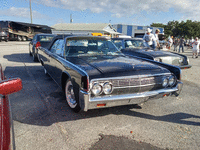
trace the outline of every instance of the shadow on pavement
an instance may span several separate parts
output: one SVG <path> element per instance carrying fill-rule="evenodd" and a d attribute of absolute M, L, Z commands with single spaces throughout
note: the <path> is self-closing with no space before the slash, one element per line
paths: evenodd
<path fill-rule="evenodd" d="M 12 54 L 10 55 L 4 55 L 3 58 L 7 59 L 9 61 L 15 62 L 30 63 L 36 63 L 34 62 L 33 62 L 32 58 L 29 54 L 27 49 L 27 53 Z"/>
<path fill-rule="evenodd" d="M 148 143 L 143 142 L 139 141 L 140 142 L 134 141 L 136 140 L 129 139 L 126 137 L 121 136 L 107 135 L 100 134 L 100 139 L 89 148 L 89 150 L 167 150 L 167 148 L 165 149 L 159 148 Z"/>

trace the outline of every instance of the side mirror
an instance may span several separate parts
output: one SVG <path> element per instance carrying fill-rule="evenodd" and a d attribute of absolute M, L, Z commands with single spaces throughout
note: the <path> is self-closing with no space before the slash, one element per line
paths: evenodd
<path fill-rule="evenodd" d="M 1 82 L 0 83 L 0 93 L 1 95 L 5 95 L 12 94 L 12 93 L 20 91 L 22 88 L 22 82 L 20 78 L 16 78 L 18 79 L 13 79 L 5 80 Z"/>

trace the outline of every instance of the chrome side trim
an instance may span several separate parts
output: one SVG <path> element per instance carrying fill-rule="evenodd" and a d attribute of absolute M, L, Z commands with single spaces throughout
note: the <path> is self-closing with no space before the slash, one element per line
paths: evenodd
<path fill-rule="evenodd" d="M 75 65 L 72 63 L 68 61 L 62 57 L 61 58 L 58 54 L 57 56 L 59 56 L 59 58 L 68 63 L 77 69 L 81 70 L 84 74 L 85 72 L 86 77 L 87 75 L 87 79 L 89 82 L 89 76 L 87 72 L 76 65 Z M 90 83 L 89 85 L 89 89 L 88 90 L 90 89 Z M 64 66 L 65 66 L 65 65 L 64 64 Z M 82 88 L 82 87 L 81 86 L 81 88 Z"/>
<path fill-rule="evenodd" d="M 75 65 L 72 63 L 68 61 L 62 57 L 58 55 L 57 55 L 59 58 L 68 63 L 77 69 L 78 69 L 85 73 L 89 80 L 89 77 L 86 71 L 85 71 L 76 65 Z"/>

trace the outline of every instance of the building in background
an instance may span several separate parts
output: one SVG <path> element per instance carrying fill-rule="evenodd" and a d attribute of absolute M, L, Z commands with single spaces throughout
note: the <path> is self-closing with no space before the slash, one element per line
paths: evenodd
<path fill-rule="evenodd" d="M 133 25 L 118 24 L 114 24 L 113 27 L 113 29 L 114 27 L 116 31 L 125 35 L 127 35 L 133 37 L 137 37 L 142 38 L 144 35 L 147 29 L 148 28 L 152 29 L 152 33 L 154 34 L 156 29 L 159 29 L 160 30 L 159 39 L 162 39 L 164 34 L 164 28 L 154 27 L 145 26 Z"/>
<path fill-rule="evenodd" d="M 111 24 L 107 23 L 59 23 L 61 24 L 56 24 L 52 26 L 52 33 L 55 34 L 84 34 L 98 36 L 105 36 L 116 37 L 122 33 L 116 32 L 116 31 L 112 26 Z"/>

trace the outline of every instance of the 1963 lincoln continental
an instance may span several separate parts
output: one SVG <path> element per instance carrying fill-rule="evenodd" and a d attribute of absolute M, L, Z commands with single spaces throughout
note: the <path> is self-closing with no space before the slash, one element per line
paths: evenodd
<path fill-rule="evenodd" d="M 187 56 L 180 54 L 166 51 L 156 50 L 150 49 L 144 46 L 143 41 L 143 39 L 139 38 L 112 38 L 112 40 L 119 49 L 126 55 L 137 57 L 145 58 L 148 59 L 173 65 L 180 67 L 182 69 L 191 68 L 191 65 L 189 64 L 189 60 L 187 57 Z"/>
<path fill-rule="evenodd" d="M 180 69 L 177 67 L 149 60 L 131 58 L 121 53 L 111 41 L 111 40 L 105 37 L 81 36 L 68 36 L 60 35 L 53 38 L 52 43 L 46 48 L 39 47 L 37 56 L 43 67 L 46 74 L 48 73 L 58 84 L 65 92 L 67 102 L 70 108 L 77 112 L 81 110 L 88 111 L 86 110 L 99 108 L 123 105 L 136 104 L 155 98 L 159 98 L 171 95 L 178 96 L 182 86 Z"/>

